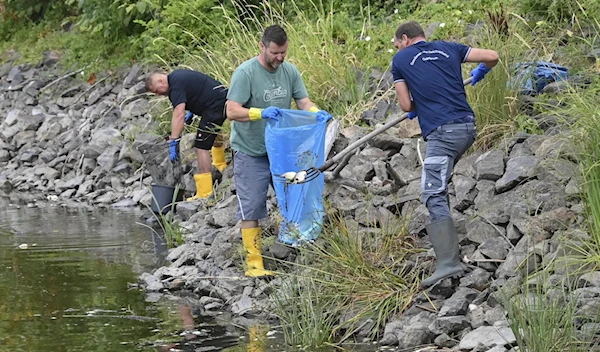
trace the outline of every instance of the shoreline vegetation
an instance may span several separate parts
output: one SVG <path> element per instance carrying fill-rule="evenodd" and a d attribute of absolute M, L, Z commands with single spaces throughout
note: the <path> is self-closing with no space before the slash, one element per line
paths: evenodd
<path fill-rule="evenodd" d="M 258 36 L 264 26 L 277 22 L 287 28 L 290 44 L 289 59 L 300 69 L 313 101 L 348 126 L 366 127 L 364 112 L 393 99 L 394 92 L 386 73 L 395 50 L 391 41 L 396 25 L 408 19 L 423 23 L 430 39 L 454 40 L 499 51 L 501 62 L 477 87 L 467 87 L 468 100 L 476 112 L 479 135 L 471 155 L 501 148 L 517 134 L 543 135 L 550 119 L 578 169 L 584 216 L 571 226 L 584 234 L 565 233 L 555 245 L 562 248 L 562 255 L 551 258 L 531 251 L 514 269 L 524 273 L 515 280 L 500 277 L 486 284 L 504 310 L 520 351 L 588 351 L 598 344 L 582 332 L 582 325 L 598 335 L 597 317 L 579 316 L 585 306 L 598 307 L 599 296 L 582 290 L 600 270 L 600 93 L 600 4 L 594 0 L 531 0 L 506 2 L 497 0 L 408 2 L 397 3 L 385 0 L 367 2 L 323 1 L 241 2 L 202 0 L 127 0 L 119 2 L 104 0 L 57 1 L 46 4 L 31 0 L 1 0 L 0 5 L 3 61 L 13 64 L 37 63 L 49 52 L 55 53 L 64 72 L 81 71 L 80 77 L 92 83 L 94 74 L 136 64 L 167 69 L 186 67 L 202 71 L 227 84 L 236 66 L 258 52 Z M 411 260 L 423 253 L 422 242 L 409 230 L 416 213 L 389 224 L 379 224 L 379 236 L 364 236 L 336 210 L 331 208 L 320 242 L 298 250 L 294 263 L 273 259 L 284 271 L 285 282 L 270 294 L 287 343 L 311 347 L 338 345 L 354 340 L 358 331 L 369 330 L 363 337 L 373 342 L 384 338 L 387 323 L 401 316 L 417 300 L 434 314 L 440 313 L 433 298 L 418 290 L 418 284 L 428 265 Z M 561 94 L 540 94 L 529 100 L 513 82 L 517 62 L 548 61 L 568 67 L 570 79 L 554 86 Z M 154 100 L 152 111 L 159 135 L 166 131 L 170 117 L 165 100 Z M 443 332 L 449 340 L 458 340 L 453 331 Z M 474 315 L 479 307 L 469 303 L 468 310 Z M 371 201 L 378 196 L 367 192 L 362 196 Z M 565 151 L 556 150 L 556 160 Z M 561 282 L 552 280 L 560 274 Z M 471 72 L 466 65 L 462 73 Z"/>

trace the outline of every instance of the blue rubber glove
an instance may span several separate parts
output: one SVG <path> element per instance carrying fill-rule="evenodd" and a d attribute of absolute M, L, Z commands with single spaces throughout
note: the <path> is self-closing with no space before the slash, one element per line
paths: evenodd
<path fill-rule="evenodd" d="M 320 111 L 316 112 L 316 120 L 319 122 L 326 122 L 332 119 L 332 115 L 327 112 L 328 111 L 322 110 L 318 110 Z"/>
<path fill-rule="evenodd" d="M 416 117 L 417 117 L 417 115 L 416 111 L 411 111 L 406 114 L 408 114 L 407 118 L 408 116 L 408 119 L 412 120 L 413 119 Z"/>
<path fill-rule="evenodd" d="M 261 115 L 262 119 L 271 119 L 277 121 L 278 121 L 281 116 L 282 118 L 282 113 L 280 109 L 277 107 L 270 106 L 262 110 Z"/>
<path fill-rule="evenodd" d="M 172 139 L 170 140 L 169 141 L 169 145 L 170 161 L 173 162 L 179 160 L 179 139 Z"/>
<path fill-rule="evenodd" d="M 188 111 L 187 112 L 184 118 L 185 120 L 185 124 L 190 125 L 193 121 L 193 116 L 194 116 L 192 112 Z"/>
<path fill-rule="evenodd" d="M 492 68 L 487 68 L 484 63 L 480 63 L 473 71 L 472 69 L 470 76 L 474 77 L 473 78 L 471 85 L 473 86 L 478 82 L 482 80 L 485 76 L 491 69 Z"/>

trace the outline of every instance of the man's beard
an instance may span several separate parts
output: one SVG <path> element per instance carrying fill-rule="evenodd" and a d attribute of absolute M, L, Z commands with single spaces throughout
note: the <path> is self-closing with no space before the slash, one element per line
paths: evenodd
<path fill-rule="evenodd" d="M 273 60 L 269 60 L 267 56 L 265 54 L 265 60 L 266 62 L 271 68 L 276 69 L 283 63 L 283 60 L 279 62 L 280 61 Z"/>

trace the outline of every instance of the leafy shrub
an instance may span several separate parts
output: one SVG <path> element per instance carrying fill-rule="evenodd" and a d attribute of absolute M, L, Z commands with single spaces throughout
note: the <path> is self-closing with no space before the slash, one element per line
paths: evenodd
<path fill-rule="evenodd" d="M 148 21 L 153 17 L 156 10 L 161 8 L 163 4 L 164 0 L 126 0 L 122 1 L 104 0 L 65 0 L 67 5 L 76 6 L 79 13 L 77 25 L 81 31 L 96 33 L 107 39 L 115 39 L 121 36 L 128 36 L 134 34 L 139 34 L 145 29 L 139 21 Z"/>
<path fill-rule="evenodd" d="M 214 9 L 214 7 L 219 5 L 219 0 L 182 0 L 180 1 L 168 3 L 155 17 L 147 21 L 139 21 L 145 30 L 141 37 L 145 44 L 145 53 L 148 55 L 159 54 L 163 56 L 176 57 L 182 55 L 177 53 L 176 47 L 180 45 L 188 47 L 192 44 L 196 44 L 192 38 L 197 38 L 206 43 L 213 33 L 213 26 L 221 22 L 222 12 Z"/>
<path fill-rule="evenodd" d="M 50 2 L 52 1 L 26 0 L 0 0 L 0 37 L 6 41 L 10 40 L 13 34 L 18 30 L 39 22 L 46 19 L 52 19 L 63 18 L 73 13 L 72 8 L 62 1 Z"/>

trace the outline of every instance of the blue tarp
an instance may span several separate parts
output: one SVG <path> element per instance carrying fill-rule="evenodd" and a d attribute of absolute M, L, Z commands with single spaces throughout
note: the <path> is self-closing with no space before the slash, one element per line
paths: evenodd
<path fill-rule="evenodd" d="M 325 163 L 325 150 L 326 122 L 317 122 L 315 113 L 298 110 L 288 110 L 284 109 L 282 118 L 277 121 L 269 120 L 266 129 L 265 141 L 270 164 L 271 174 L 280 175 L 291 171 L 296 172 L 313 167 L 318 167 Z M 273 182 L 282 219 L 280 223 L 279 238 L 281 242 L 294 246 L 317 239 L 321 231 L 323 218 L 323 201 L 324 177 L 321 173 L 317 178 L 309 182 L 301 184 L 286 184 L 274 175 Z"/>
<path fill-rule="evenodd" d="M 537 62 L 520 62 L 515 65 L 515 74 L 511 84 L 518 85 L 521 94 L 535 94 L 541 92 L 545 86 L 552 82 L 564 80 L 568 78 L 568 70 L 566 67 L 548 62 L 539 61 Z"/>

